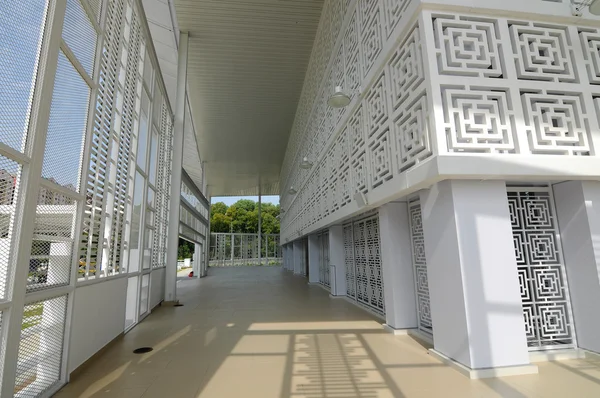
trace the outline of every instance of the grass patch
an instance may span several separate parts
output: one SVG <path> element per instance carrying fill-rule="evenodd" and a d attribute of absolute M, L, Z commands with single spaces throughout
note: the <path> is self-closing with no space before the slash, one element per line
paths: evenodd
<path fill-rule="evenodd" d="M 41 316 L 43 313 L 43 305 L 39 304 L 34 306 L 26 307 L 24 311 L 23 318 L 22 330 L 29 328 L 38 324 L 41 322 Z"/>

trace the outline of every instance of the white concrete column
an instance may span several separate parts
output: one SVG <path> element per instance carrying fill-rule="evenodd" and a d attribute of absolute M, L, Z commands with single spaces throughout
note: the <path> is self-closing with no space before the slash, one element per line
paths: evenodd
<path fill-rule="evenodd" d="M 346 296 L 346 282 L 344 248 L 343 228 L 340 224 L 329 228 L 329 255 L 330 265 L 334 266 L 330 268 L 330 274 L 331 296 Z"/>
<path fill-rule="evenodd" d="M 412 252 L 407 203 L 389 203 L 379 207 L 380 244 L 381 248 L 382 272 L 384 287 L 384 295 L 386 315 L 386 323 L 392 330 L 417 328 L 417 313 L 414 278 L 414 269 L 412 261 Z"/>
<path fill-rule="evenodd" d="M 570 181 L 553 185 L 554 195 L 568 281 L 569 291 L 573 311 L 578 347 L 600 353 L 600 313 L 597 308 L 600 303 L 600 252 L 597 245 L 600 240 L 600 181 Z"/>
<path fill-rule="evenodd" d="M 319 275 L 320 257 L 320 244 L 318 235 L 314 234 L 313 235 L 309 235 L 308 240 L 309 264 L 308 263 L 309 273 L 309 283 L 319 283 L 320 281 Z"/>
<path fill-rule="evenodd" d="M 185 102 L 186 97 L 187 77 L 188 39 L 189 37 L 187 32 L 181 32 L 178 51 L 177 91 L 176 95 L 175 114 L 175 119 L 173 133 L 173 151 L 170 196 L 170 202 L 167 245 L 167 261 L 165 273 L 166 282 L 165 285 L 165 302 L 176 302 L 177 258 L 179 231 L 179 218 L 182 175 L 183 146 L 184 138 Z"/>
<path fill-rule="evenodd" d="M 537 367 L 529 365 L 529 360 L 509 211 L 506 187 L 504 181 L 484 181 L 446 180 L 421 193 L 421 201 L 435 352 L 451 359 L 450 363 L 464 365 L 473 377 L 486 377 L 537 372 Z M 485 369 L 511 367 L 502 369 Z"/>
<path fill-rule="evenodd" d="M 293 242 L 293 273 L 296 275 L 301 275 L 302 273 L 302 255 L 303 257 L 302 243 L 300 239 L 298 239 Z"/>

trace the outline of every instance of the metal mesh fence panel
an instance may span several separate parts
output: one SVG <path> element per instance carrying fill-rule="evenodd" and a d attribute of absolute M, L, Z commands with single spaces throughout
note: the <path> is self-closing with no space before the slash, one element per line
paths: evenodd
<path fill-rule="evenodd" d="M 62 36 L 70 50 L 72 51 L 89 76 L 93 75 L 97 38 L 97 34 L 80 0 L 67 0 L 67 4 Z"/>
<path fill-rule="evenodd" d="M 55 385 L 60 379 L 67 304 L 67 295 L 32 303 L 25 306 L 21 329 L 21 336 L 18 353 L 17 372 L 15 386 L 15 393 L 22 397 L 38 397 Z"/>
<path fill-rule="evenodd" d="M 0 119 L 0 142 L 16 150 L 24 152 L 25 144 L 31 109 L 33 89 L 35 85 L 41 44 L 41 37 L 44 30 L 47 7 L 47 2 L 42 0 L 34 2 L 6 1 L 0 2 L 0 108 L 2 112 Z"/>
<path fill-rule="evenodd" d="M 81 157 L 86 127 L 90 93 L 90 88 L 62 51 L 59 56 L 47 134 L 42 173 L 42 177 L 74 191 L 78 191 Z"/>
<path fill-rule="evenodd" d="M 5 299 L 8 270 L 13 257 L 13 249 L 14 229 L 16 216 L 16 202 L 21 175 L 21 165 L 5 157 L 0 155 L 0 298 Z"/>

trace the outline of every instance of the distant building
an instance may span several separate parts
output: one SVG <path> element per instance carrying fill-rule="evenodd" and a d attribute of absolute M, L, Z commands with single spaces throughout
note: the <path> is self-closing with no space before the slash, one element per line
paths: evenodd
<path fill-rule="evenodd" d="M 14 204 L 17 178 L 15 175 L 9 172 L 4 169 L 0 169 L 0 205 L 10 205 Z M 41 185 L 38 197 L 38 205 L 69 205 L 73 203 L 73 199 L 61 193 Z M 70 190 L 76 191 L 76 188 L 71 184 L 63 186 Z M 54 178 L 45 179 L 56 184 L 58 184 Z"/>

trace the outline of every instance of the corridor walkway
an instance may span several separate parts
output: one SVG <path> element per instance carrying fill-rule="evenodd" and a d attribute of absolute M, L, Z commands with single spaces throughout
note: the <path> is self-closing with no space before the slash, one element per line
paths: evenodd
<path fill-rule="evenodd" d="M 379 320 L 342 299 L 331 299 L 326 291 L 317 286 L 308 286 L 305 278 L 295 277 L 277 267 L 266 267 L 210 269 L 208 278 L 178 281 L 178 295 L 184 307 L 161 307 L 79 373 L 56 397 L 199 398 L 275 398 L 426 397 L 462 398 L 469 397 L 600 397 L 600 360 L 580 360 L 539 364 L 540 375 L 472 381 L 428 355 L 427 350 L 408 336 L 393 336 L 382 331 Z M 140 355 L 131 354 L 134 348 L 151 345 L 155 351 Z"/>

